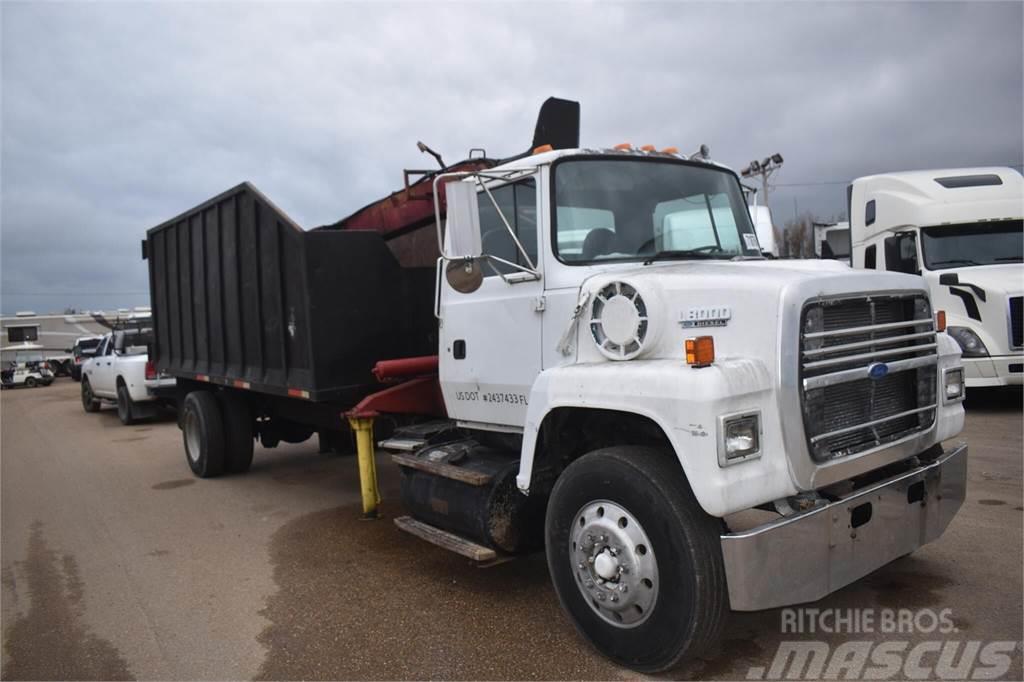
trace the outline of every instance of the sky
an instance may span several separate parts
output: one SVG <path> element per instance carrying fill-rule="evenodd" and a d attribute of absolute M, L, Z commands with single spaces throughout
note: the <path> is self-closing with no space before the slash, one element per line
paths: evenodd
<path fill-rule="evenodd" d="M 1019 2 L 827 3 L 446 3 L 18 2 L 0 2 L 0 117 L 0 311 L 121 308 L 148 304 L 147 270 L 139 249 L 145 230 L 247 179 L 305 228 L 332 222 L 402 186 L 402 169 L 434 166 L 414 145 L 421 139 L 452 163 L 477 146 L 499 159 L 528 149 L 539 104 L 550 95 L 581 101 L 581 143 L 592 148 L 626 142 L 694 150 L 707 143 L 713 159 L 739 169 L 752 159 L 783 154 L 769 202 L 778 225 L 805 211 L 823 219 L 843 217 L 846 182 L 861 175 L 902 169 L 1024 164 L 1024 4 Z"/>

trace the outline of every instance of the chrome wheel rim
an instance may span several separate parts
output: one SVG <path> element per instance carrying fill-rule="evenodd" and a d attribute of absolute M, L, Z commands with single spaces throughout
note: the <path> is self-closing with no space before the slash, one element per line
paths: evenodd
<path fill-rule="evenodd" d="M 614 626 L 624 628 L 636 627 L 646 621 L 654 610 L 658 595 L 659 581 L 656 557 L 649 538 L 636 517 L 619 504 L 606 500 L 598 500 L 587 504 L 578 511 L 573 520 L 570 536 L 569 556 L 576 584 L 588 605 L 605 621 Z"/>
<path fill-rule="evenodd" d="M 198 417 L 194 412 L 190 411 L 186 413 L 184 421 L 184 429 L 187 455 L 192 462 L 198 462 L 200 449 L 200 430 Z"/>

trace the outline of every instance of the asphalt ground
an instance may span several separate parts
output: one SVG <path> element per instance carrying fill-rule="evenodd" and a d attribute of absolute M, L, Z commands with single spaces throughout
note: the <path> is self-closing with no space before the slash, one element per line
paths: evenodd
<path fill-rule="evenodd" d="M 318 454 L 315 441 L 258 451 L 251 473 L 211 480 L 193 479 L 184 459 L 180 433 L 171 418 L 126 428 L 111 409 L 86 415 L 78 399 L 78 384 L 62 378 L 48 388 L 5 390 L 0 398 L 0 439 L 3 679 L 620 679 L 638 676 L 609 663 L 581 641 L 558 607 L 542 556 L 536 555 L 484 569 L 402 533 L 389 520 L 399 514 L 396 468 L 382 456 L 379 463 L 385 520 L 361 522 L 355 458 Z M 1004 679 L 1021 679 L 1022 599 L 1022 393 L 1000 391 L 971 396 L 964 438 L 970 445 L 968 499 L 943 538 L 809 607 L 821 609 L 939 614 L 955 627 L 938 635 L 925 620 L 906 634 L 854 629 L 832 634 L 784 633 L 785 611 L 731 614 L 720 648 L 672 673 L 681 678 L 744 679 L 771 666 L 781 641 L 819 639 L 834 647 L 849 641 L 1015 642 Z"/>

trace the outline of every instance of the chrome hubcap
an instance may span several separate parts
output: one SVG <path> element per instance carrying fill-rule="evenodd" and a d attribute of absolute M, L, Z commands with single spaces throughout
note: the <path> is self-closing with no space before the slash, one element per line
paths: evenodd
<path fill-rule="evenodd" d="M 587 602 L 602 619 L 615 626 L 625 628 L 637 626 L 645 621 L 653 611 L 658 595 L 658 572 L 654 550 L 646 533 L 635 517 L 622 506 L 610 501 L 600 500 L 584 505 L 574 518 L 570 535 L 570 557 L 577 586 Z"/>
<path fill-rule="evenodd" d="M 184 427 L 187 455 L 194 462 L 198 462 L 200 449 L 200 430 L 197 415 L 190 411 L 185 414 Z"/>

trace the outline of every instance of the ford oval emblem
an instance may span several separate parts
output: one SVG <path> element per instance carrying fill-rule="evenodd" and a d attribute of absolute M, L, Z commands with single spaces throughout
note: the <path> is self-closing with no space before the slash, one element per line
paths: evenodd
<path fill-rule="evenodd" d="M 887 364 L 880 362 L 872 363 L 868 368 L 868 376 L 875 381 L 881 379 L 887 375 L 889 371 L 889 367 Z"/>

